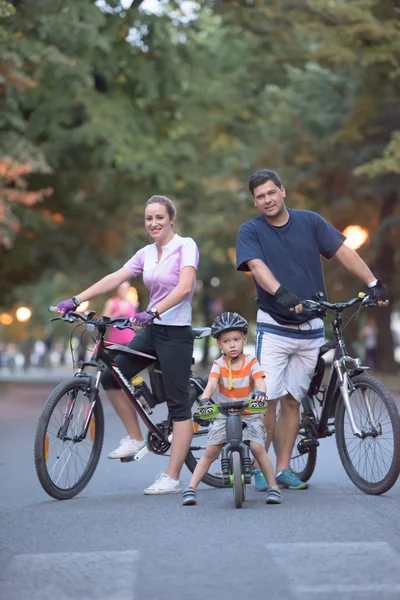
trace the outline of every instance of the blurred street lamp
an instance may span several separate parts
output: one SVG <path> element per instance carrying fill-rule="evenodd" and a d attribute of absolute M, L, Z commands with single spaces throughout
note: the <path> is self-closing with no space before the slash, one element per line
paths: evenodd
<path fill-rule="evenodd" d="M 344 243 L 349 247 L 355 250 L 359 248 L 368 240 L 369 236 L 369 231 L 365 228 L 358 225 L 351 225 L 346 227 L 343 233 L 347 238 Z"/>
<path fill-rule="evenodd" d="M 18 321 L 23 323 L 29 321 L 30 317 L 31 318 L 32 314 L 31 310 L 28 307 L 22 306 L 18 308 L 16 312 L 16 316 Z"/>
<path fill-rule="evenodd" d="M 85 301 L 81 303 L 76 309 L 77 312 L 82 313 L 88 308 L 89 304 L 89 302 L 87 301 Z"/>
<path fill-rule="evenodd" d="M 0 323 L 4 325 L 8 325 L 12 324 L 13 320 L 13 318 L 10 314 L 6 313 L 2 313 L 1 315 L 0 313 Z"/>

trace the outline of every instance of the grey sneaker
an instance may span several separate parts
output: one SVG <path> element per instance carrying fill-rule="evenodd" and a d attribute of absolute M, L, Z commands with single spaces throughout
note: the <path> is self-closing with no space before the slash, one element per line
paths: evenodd
<path fill-rule="evenodd" d="M 196 491 L 192 488 L 189 486 L 187 487 L 186 487 L 182 494 L 182 505 L 184 506 L 191 505 L 195 505 L 197 504 L 196 495 Z"/>
<path fill-rule="evenodd" d="M 279 488 L 274 488 L 270 487 L 267 491 L 266 498 L 266 503 L 269 504 L 280 504 L 282 501 L 282 494 Z"/>

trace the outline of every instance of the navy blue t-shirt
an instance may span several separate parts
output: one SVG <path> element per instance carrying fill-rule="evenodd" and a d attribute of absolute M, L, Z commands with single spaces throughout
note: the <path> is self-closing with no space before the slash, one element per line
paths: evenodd
<path fill-rule="evenodd" d="M 289 219 L 285 225 L 279 227 L 269 224 L 262 214 L 243 224 L 239 231 L 236 250 L 238 271 L 250 271 L 246 261 L 258 258 L 264 262 L 281 285 L 301 299 L 311 299 L 316 292 L 323 292 L 326 299 L 326 291 L 320 255 L 328 259 L 332 258 L 345 240 L 345 236 L 319 215 L 313 211 L 288 209 Z M 310 319 L 310 314 L 303 313 L 297 314 L 279 305 L 273 296 L 267 292 L 255 281 L 257 292 L 257 303 L 260 309 L 268 313 L 280 324 L 292 324 L 304 322 Z"/>

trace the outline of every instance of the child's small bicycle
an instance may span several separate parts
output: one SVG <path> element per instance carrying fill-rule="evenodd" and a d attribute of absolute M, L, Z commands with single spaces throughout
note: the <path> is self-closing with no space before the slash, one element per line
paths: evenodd
<path fill-rule="evenodd" d="M 235 508 L 241 508 L 245 499 L 246 485 L 251 483 L 252 467 L 252 460 L 248 445 L 243 442 L 243 423 L 241 417 L 256 414 L 265 413 L 268 409 L 268 403 L 264 396 L 260 398 L 254 394 L 252 397 L 241 400 L 222 401 L 221 403 L 208 403 L 198 407 L 198 412 L 195 413 L 194 418 L 203 419 L 208 421 L 217 417 L 220 412 L 226 416 L 226 436 L 227 442 L 221 450 L 220 461 L 224 487 L 232 486 Z"/>

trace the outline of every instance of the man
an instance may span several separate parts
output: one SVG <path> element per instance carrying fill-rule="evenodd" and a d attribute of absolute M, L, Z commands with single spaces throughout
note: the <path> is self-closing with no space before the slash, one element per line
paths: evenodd
<path fill-rule="evenodd" d="M 257 290 L 257 304 L 259 309 L 257 314 L 256 355 L 266 375 L 267 393 L 271 401 L 267 425 L 267 449 L 274 435 L 277 452 L 277 481 L 280 486 L 292 489 L 307 489 L 306 485 L 288 468 L 299 425 L 299 404 L 310 383 L 317 360 L 319 349 L 324 340 L 323 320 L 302 312 L 301 299 L 311 299 L 316 292 L 326 292 L 320 255 L 328 259 L 335 257 L 341 264 L 370 288 L 369 293 L 375 297 L 379 304 L 386 305 L 389 299 L 385 286 L 377 279 L 356 252 L 344 244 L 345 237 L 322 217 L 312 211 L 289 209 L 285 206 L 286 192 L 277 173 L 271 170 L 263 169 L 252 175 L 249 181 L 249 188 L 259 215 L 241 226 L 237 241 L 237 270 L 251 271 Z M 256 489 L 262 490 L 267 486 L 260 476 L 256 482 Z M 280 417 L 276 424 L 276 403 L 280 399 Z"/>

